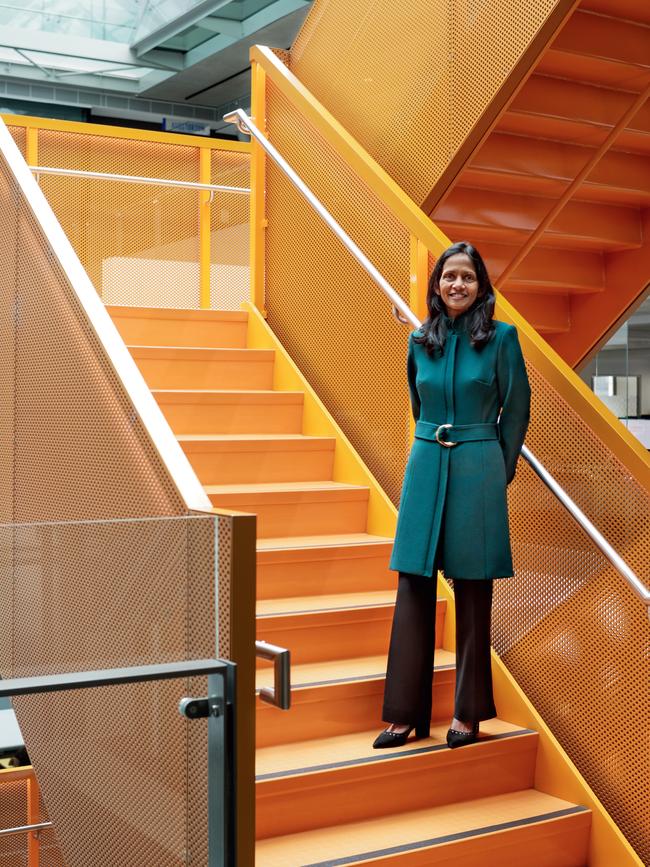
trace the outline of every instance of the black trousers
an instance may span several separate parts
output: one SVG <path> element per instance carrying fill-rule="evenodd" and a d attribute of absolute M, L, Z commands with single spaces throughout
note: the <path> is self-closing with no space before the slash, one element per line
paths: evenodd
<path fill-rule="evenodd" d="M 397 724 L 428 724 L 432 710 L 432 688 L 434 657 L 437 571 L 439 567 L 436 560 L 433 577 L 400 573 L 390 641 L 382 717 L 384 721 Z M 493 580 L 453 580 L 456 612 L 456 656 L 455 717 L 465 723 L 496 717 L 492 686 L 490 654 L 490 633 Z"/>

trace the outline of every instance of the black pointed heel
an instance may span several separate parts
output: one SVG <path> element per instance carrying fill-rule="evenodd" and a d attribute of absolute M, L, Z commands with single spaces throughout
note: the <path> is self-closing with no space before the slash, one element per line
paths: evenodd
<path fill-rule="evenodd" d="M 421 739 L 430 737 L 430 724 L 421 724 L 411 725 L 405 732 L 392 732 L 387 729 L 382 732 L 375 740 L 373 744 L 373 748 L 378 749 L 399 747 L 405 744 L 411 732 L 415 728 L 415 739 Z"/>
<path fill-rule="evenodd" d="M 479 729 L 479 722 L 474 722 L 472 725 L 472 730 L 469 732 L 462 732 L 451 728 L 448 730 L 446 738 L 448 746 L 453 749 L 454 748 L 473 743 L 478 739 Z"/>

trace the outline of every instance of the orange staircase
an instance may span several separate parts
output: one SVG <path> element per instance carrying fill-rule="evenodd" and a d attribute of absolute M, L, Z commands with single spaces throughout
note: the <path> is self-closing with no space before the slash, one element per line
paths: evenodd
<path fill-rule="evenodd" d="M 439 201 L 424 203 L 437 225 L 454 240 L 468 238 L 484 253 L 491 274 L 508 299 L 570 365 L 579 366 L 604 342 L 608 333 L 640 301 L 650 276 L 650 87 L 650 5 L 644 0 L 581 0 L 487 137 Z M 545 227 L 519 266 L 505 271 L 565 192 L 571 192 L 558 214 Z M 569 187 L 588 164 L 585 180 L 570 191 Z"/>
<path fill-rule="evenodd" d="M 258 637 L 292 649 L 292 709 L 285 713 L 257 701 L 257 867 L 369 863 L 496 865 L 520 863 L 523 846 L 528 867 L 586 865 L 591 821 L 590 810 L 535 789 L 538 733 L 497 718 L 483 724 L 481 742 L 452 752 L 443 739 L 453 712 L 454 654 L 442 647 L 446 604 L 439 602 L 433 702 L 435 718 L 431 738 L 387 753 L 374 751 L 370 744 L 380 729 L 383 683 L 396 577 L 387 568 L 392 539 L 366 534 L 368 489 L 332 480 L 335 439 L 302 435 L 302 393 L 273 391 L 273 351 L 247 349 L 246 312 L 153 310 L 114 307 L 108 309 L 214 504 L 258 513 Z M 266 663 L 259 663 L 258 686 L 271 685 L 272 672 Z"/>

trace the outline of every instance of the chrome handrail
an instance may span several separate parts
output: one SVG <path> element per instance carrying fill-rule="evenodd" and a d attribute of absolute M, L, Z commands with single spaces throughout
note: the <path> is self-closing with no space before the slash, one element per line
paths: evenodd
<path fill-rule="evenodd" d="M 405 324 L 410 322 L 416 329 L 420 324 L 415 315 L 379 271 L 316 197 L 242 109 L 238 109 L 224 116 L 224 121 L 236 124 L 240 132 L 253 135 L 263 148 L 280 167 L 294 185 L 332 230 L 342 243 L 352 254 L 392 302 L 394 314 L 399 321 Z M 402 319 L 398 316 L 396 310 L 400 312 Z"/>
<path fill-rule="evenodd" d="M 49 821 L 27 825 L 0 829 L 0 836 L 9 835 L 26 832 L 33 832 L 36 836 L 39 831 L 42 830 L 53 827 L 53 823 Z"/>
<path fill-rule="evenodd" d="M 238 187 L 216 184 L 210 184 L 170 179 L 155 178 L 143 176 L 136 176 L 80 170 L 69 169 L 49 166 L 29 166 L 30 170 L 35 174 L 37 181 L 40 174 L 47 174 L 58 175 L 133 183 L 176 187 L 210 192 L 210 202 L 212 202 L 215 192 L 228 192 L 238 194 L 250 194 L 250 188 Z"/>
<path fill-rule="evenodd" d="M 225 115 L 223 119 L 227 122 L 235 124 L 240 132 L 253 136 L 337 236 L 393 304 L 393 315 L 401 324 L 411 324 L 416 330 L 422 323 L 318 199 L 243 110 L 238 109 Z M 650 618 L 650 591 L 566 492 L 526 446 L 522 446 L 521 455 L 541 480 L 557 498 L 628 584 L 634 593 L 647 608 Z"/>

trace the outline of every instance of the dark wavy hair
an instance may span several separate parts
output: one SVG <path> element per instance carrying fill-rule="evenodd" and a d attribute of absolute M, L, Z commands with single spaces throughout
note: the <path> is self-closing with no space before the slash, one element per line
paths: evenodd
<path fill-rule="evenodd" d="M 468 242 L 462 241 L 449 246 L 439 257 L 429 279 L 426 302 L 429 315 L 419 330 L 422 336 L 416 335 L 412 338 L 415 342 L 424 344 L 426 351 L 431 355 L 442 355 L 447 335 L 447 327 L 443 314 L 448 314 L 441 296 L 434 291 L 439 287 L 440 278 L 446 261 L 452 256 L 458 254 L 466 254 L 472 261 L 478 280 L 478 294 L 473 304 L 466 312 L 471 346 L 479 349 L 491 340 L 495 330 L 493 319 L 495 303 L 495 293 L 485 264 L 478 250 Z"/>

